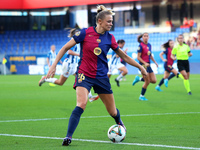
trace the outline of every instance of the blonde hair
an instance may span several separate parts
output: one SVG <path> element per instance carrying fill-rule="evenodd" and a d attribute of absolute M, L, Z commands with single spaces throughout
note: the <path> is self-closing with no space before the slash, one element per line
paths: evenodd
<path fill-rule="evenodd" d="M 98 20 L 99 19 L 103 20 L 105 17 L 105 15 L 110 15 L 114 16 L 115 14 L 112 10 L 108 10 L 104 5 L 98 5 L 97 8 L 96 22 L 97 24 Z"/>

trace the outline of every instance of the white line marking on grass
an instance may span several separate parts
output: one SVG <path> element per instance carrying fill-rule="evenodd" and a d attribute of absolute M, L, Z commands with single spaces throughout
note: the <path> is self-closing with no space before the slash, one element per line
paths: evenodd
<path fill-rule="evenodd" d="M 124 117 L 139 116 L 152 116 L 167 115 L 177 115 L 192 114 L 200 114 L 200 112 L 180 112 L 178 113 L 163 113 L 147 114 L 138 114 L 124 115 L 120 115 Z M 68 118 L 45 118 L 41 119 L 32 119 L 16 120 L 6 120 L 0 121 L 0 123 L 7 122 L 18 122 L 33 121 L 40 121 L 53 120 L 57 120 L 70 119 Z M 84 119 L 91 118 L 102 118 L 111 117 L 108 115 L 106 116 L 93 116 L 81 117 L 82 118 L 86 118 Z"/>
<path fill-rule="evenodd" d="M 114 143 L 114 144 L 129 145 L 139 146 L 154 147 L 170 148 L 186 149 L 199 150 L 200 150 L 200 148 L 190 147 L 178 146 L 166 145 L 154 144 L 150 144 L 134 143 L 125 143 L 121 142 L 123 143 Z M 56 139 L 63 140 L 63 138 L 55 137 L 49 137 L 39 136 L 23 135 L 7 134 L 0 134 L 0 136 L 16 137 L 24 137 L 28 138 L 49 139 Z M 75 141 L 87 142 L 102 143 L 108 143 L 113 144 L 113 143 L 109 141 L 94 140 L 82 139 L 72 139 Z"/>

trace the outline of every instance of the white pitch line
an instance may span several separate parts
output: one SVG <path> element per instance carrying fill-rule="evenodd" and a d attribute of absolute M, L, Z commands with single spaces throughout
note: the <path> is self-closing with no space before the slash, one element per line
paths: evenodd
<path fill-rule="evenodd" d="M 168 145 L 154 144 L 150 144 L 134 143 L 122 143 L 124 142 L 118 143 L 113 143 L 109 141 L 94 140 L 82 139 L 72 139 L 75 141 L 87 142 L 102 143 L 108 143 L 113 144 L 128 145 L 139 146 L 154 147 L 170 148 L 186 149 L 195 150 L 200 150 L 200 148 L 191 147 L 177 146 Z M 22 137 L 31 138 L 46 139 L 56 139 L 63 140 L 63 138 L 55 137 L 49 137 L 39 136 L 23 135 L 7 134 L 0 134 L 0 136 L 16 137 Z"/>
<path fill-rule="evenodd" d="M 200 114 L 200 112 L 180 112 L 178 113 L 163 113 L 147 114 L 136 114 L 126 115 L 122 115 L 120 116 L 125 117 L 140 116 L 152 116 L 167 115 L 175 115 L 190 114 Z M 40 121 L 53 120 L 57 120 L 70 119 L 68 118 L 45 118 L 41 119 L 32 119 L 16 120 L 4 120 L 0 121 L 0 123 L 7 122 L 18 122 L 33 121 Z M 111 117 L 108 115 L 106 116 L 94 116 L 80 117 L 85 119 L 92 118 L 102 118 Z"/>

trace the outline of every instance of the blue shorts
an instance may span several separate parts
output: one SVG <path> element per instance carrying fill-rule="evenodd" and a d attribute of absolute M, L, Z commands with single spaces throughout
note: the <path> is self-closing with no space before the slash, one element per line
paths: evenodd
<path fill-rule="evenodd" d="M 166 61 L 164 65 L 165 71 L 166 71 L 170 73 L 174 68 L 170 65 L 167 65 Z"/>
<path fill-rule="evenodd" d="M 78 73 L 75 78 L 75 82 L 73 87 L 75 90 L 77 86 L 85 87 L 89 92 L 93 86 L 93 88 L 95 93 L 100 94 L 112 94 L 113 92 L 111 88 L 110 81 L 109 83 L 109 79 L 108 77 L 104 78 L 96 79 L 98 78 L 92 78 L 88 77 L 83 74 Z"/>
<path fill-rule="evenodd" d="M 149 67 L 151 66 L 147 67 L 146 71 L 149 73 L 152 73 L 153 71 L 151 67 Z"/>

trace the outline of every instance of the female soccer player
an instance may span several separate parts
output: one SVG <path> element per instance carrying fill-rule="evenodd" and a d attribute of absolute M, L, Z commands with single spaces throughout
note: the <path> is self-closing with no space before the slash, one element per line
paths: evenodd
<path fill-rule="evenodd" d="M 144 68 L 131 58 L 122 51 L 119 47 L 113 35 L 108 32 L 111 29 L 113 20 L 113 15 L 114 15 L 112 11 L 107 9 L 102 5 L 97 7 L 97 14 L 96 19 L 97 27 L 91 27 L 83 29 L 75 34 L 72 39 L 63 46 L 59 52 L 56 58 L 47 75 L 47 78 L 55 74 L 56 65 L 65 53 L 73 46 L 78 43 L 81 43 L 81 49 L 79 65 L 77 71 L 76 77 L 74 85 L 74 89 L 76 89 L 77 100 L 77 104 L 70 117 L 69 121 L 67 134 L 63 141 L 62 145 L 66 146 L 70 144 L 72 139 L 72 136 L 79 122 L 80 118 L 86 107 L 87 103 L 87 96 L 92 86 L 94 90 L 98 94 L 105 106 L 109 114 L 114 118 L 116 123 L 125 127 L 120 117 L 120 113 L 118 109 L 116 109 L 114 98 L 109 79 L 107 75 L 108 69 L 107 57 L 106 57 L 109 50 L 111 48 L 124 60 L 131 65 L 136 67 L 140 69 L 144 77 L 144 79 L 147 74 Z"/>
<path fill-rule="evenodd" d="M 164 63 L 165 72 L 164 73 L 164 78 L 162 78 L 160 82 L 155 88 L 157 91 L 163 91 L 160 88 L 160 86 L 164 83 L 167 88 L 168 86 L 168 81 L 174 77 L 175 76 L 177 76 L 177 78 L 179 77 L 183 79 L 183 76 L 180 74 L 179 74 L 177 70 L 172 67 L 174 61 L 171 57 L 171 52 L 174 46 L 174 41 L 172 40 L 168 40 L 168 42 L 164 43 L 162 46 L 165 48 L 163 52 L 160 53 L 160 57 Z M 166 55 L 166 59 L 162 56 L 165 54 Z M 172 73 L 172 74 L 169 73 L 173 72 Z"/>
<path fill-rule="evenodd" d="M 144 101 L 149 100 L 144 97 L 146 90 L 150 82 L 151 83 L 156 83 L 156 77 L 151 67 L 150 66 L 150 59 L 155 63 L 158 68 L 158 64 L 157 63 L 151 54 L 151 45 L 152 44 L 148 43 L 149 35 L 148 33 L 145 33 L 138 36 L 138 42 L 140 43 L 138 48 L 138 52 L 137 59 L 139 60 L 140 64 L 144 66 L 146 68 L 147 72 L 147 76 L 146 80 L 143 78 L 138 77 L 140 76 L 136 76 L 132 84 L 134 86 L 137 82 L 142 81 L 144 81 L 145 82 L 142 87 L 141 94 L 139 98 L 139 100 L 140 100 Z M 141 42 L 141 37 L 144 40 L 142 41 Z"/>
<path fill-rule="evenodd" d="M 78 44 L 72 47 L 72 48 L 68 50 L 66 58 L 63 63 L 62 66 L 62 74 L 61 74 L 59 79 L 55 78 L 47 78 L 44 76 L 43 75 L 40 81 L 39 80 L 39 85 L 40 87 L 43 83 L 47 82 L 62 86 L 66 81 L 70 75 L 75 75 L 75 73 L 77 69 L 79 59 L 80 55 L 80 45 Z M 98 99 L 99 98 L 98 94 L 97 96 L 93 96 L 90 90 L 88 97 L 90 102 L 91 102 Z M 70 37 L 71 37 L 75 34 L 76 30 L 72 30 L 72 31 L 69 36 Z"/>
<path fill-rule="evenodd" d="M 189 79 L 190 71 L 189 62 L 188 60 L 191 55 L 192 57 L 192 54 L 188 45 L 184 43 L 184 37 L 181 33 L 178 37 L 178 44 L 173 48 L 171 56 L 172 59 L 175 60 L 177 59 L 178 60 L 177 63 L 178 68 L 180 73 L 183 75 L 184 79 L 184 85 L 187 91 L 188 95 L 192 95 L 190 87 Z"/>
<path fill-rule="evenodd" d="M 113 70 L 116 69 L 117 69 L 121 72 L 119 76 L 116 78 L 115 77 L 115 82 L 116 82 L 118 87 L 120 86 L 119 82 L 121 78 L 123 78 L 128 72 L 128 71 L 124 64 L 121 63 L 120 58 L 117 54 L 113 54 L 112 58 L 110 59 L 108 65 L 109 63 L 109 67 L 108 76 L 110 79 Z M 117 42 L 120 49 L 122 49 L 124 47 L 125 43 L 125 41 L 123 40 L 118 40 Z"/>

